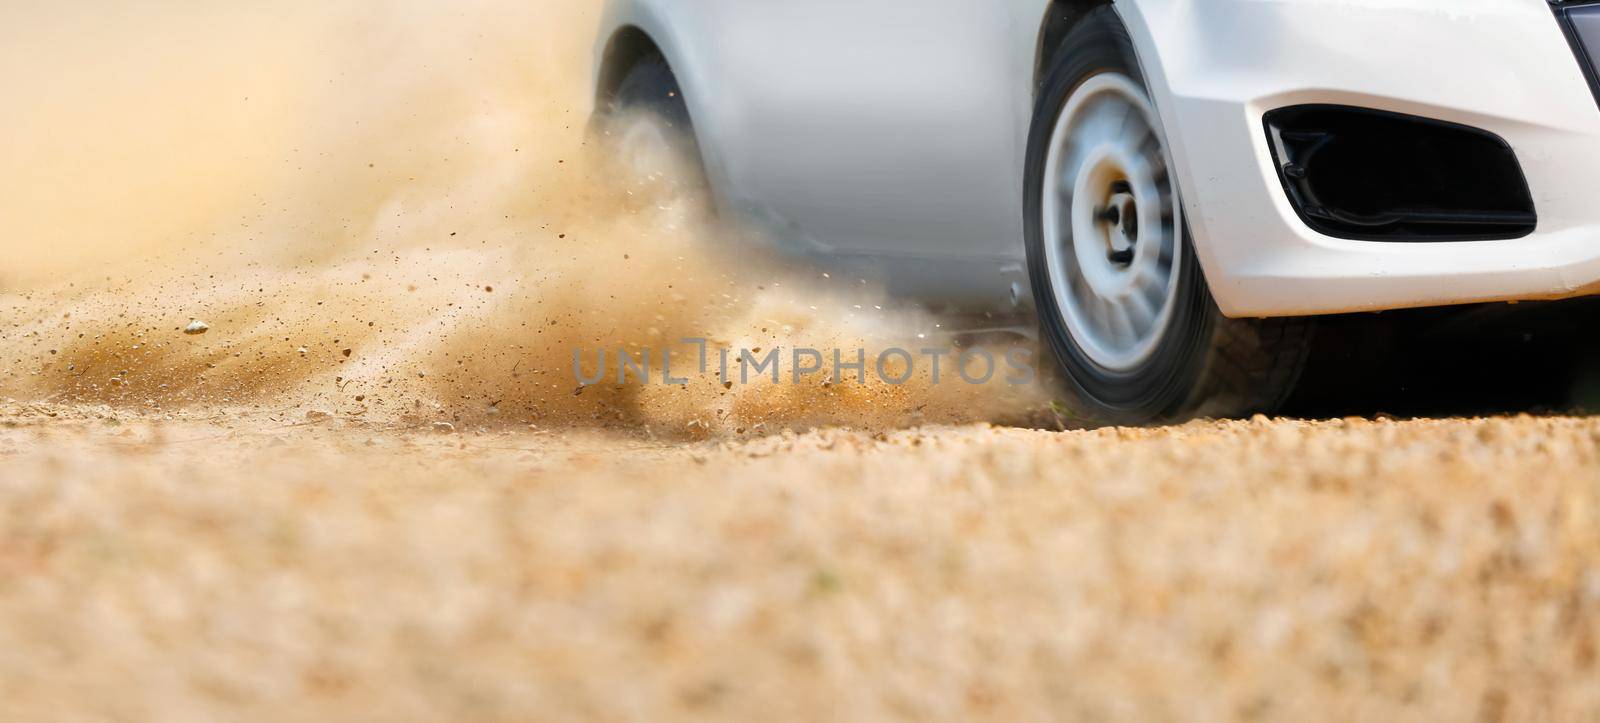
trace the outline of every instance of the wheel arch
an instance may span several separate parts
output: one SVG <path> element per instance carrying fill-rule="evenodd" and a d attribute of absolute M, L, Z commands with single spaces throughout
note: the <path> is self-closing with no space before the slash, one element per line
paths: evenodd
<path fill-rule="evenodd" d="M 1038 36 L 1032 88 L 1037 93 L 1049 69 L 1063 50 L 1062 44 L 1070 31 L 1083 17 L 1096 8 L 1111 5 L 1113 0 L 1051 0 L 1042 19 Z"/>
<path fill-rule="evenodd" d="M 679 85 L 695 131 L 696 144 L 715 205 L 723 209 L 741 208 L 727 190 L 737 186 L 728 182 L 728 171 L 720 139 L 728 123 L 729 103 L 716 97 L 710 90 L 718 87 L 714 49 L 694 40 L 705 32 L 703 17 L 694 13 L 672 12 L 669 5 L 673 0 L 607 0 L 595 46 L 592 65 L 594 98 L 593 119 L 603 115 L 631 69 L 644 60 L 657 59 L 667 67 Z"/>
<path fill-rule="evenodd" d="M 599 60 L 595 83 L 595 106 L 597 110 L 603 109 L 610 103 L 629 71 L 642 61 L 657 57 L 671 66 L 660 46 L 650 34 L 638 25 L 628 24 L 616 29 L 605 43 Z"/>

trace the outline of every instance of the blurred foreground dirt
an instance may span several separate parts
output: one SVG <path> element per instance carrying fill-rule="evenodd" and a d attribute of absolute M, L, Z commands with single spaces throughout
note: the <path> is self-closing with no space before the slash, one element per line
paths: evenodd
<path fill-rule="evenodd" d="M 597 4 L 589 0 L 469 0 L 387 3 L 0 3 L 0 211 L 0 721 L 210 721 L 1589 720 L 1600 718 L 1600 420 L 1526 417 L 1474 421 L 1202 423 L 1156 431 L 1048 432 L 961 424 L 1014 419 L 1052 396 L 914 378 L 908 386 L 797 384 L 578 387 L 573 351 L 638 350 L 693 336 L 726 348 L 920 348 L 949 339 L 949 318 L 893 307 L 867 279 L 788 267 L 755 255 L 757 231 L 719 228 L 668 182 L 622 177 L 588 141 Z M 1516 376 L 1550 381 L 1573 406 L 1600 408 L 1600 380 L 1571 395 L 1550 368 L 1518 374 L 1476 350 L 1430 364 L 1396 342 L 1439 348 L 1404 324 L 1381 336 L 1362 325 L 1327 337 L 1340 372 L 1372 359 L 1406 359 L 1430 385 L 1357 386 L 1389 411 L 1433 405 L 1438 397 Z M 1351 404 L 1349 387 L 1316 383 L 1308 414 Z M 1514 359 L 1578 359 L 1565 348 L 1518 346 Z M 1482 342 L 1485 317 L 1458 323 Z"/>
<path fill-rule="evenodd" d="M 382 429 L 354 419 L 260 413 L 153 420 L 93 406 L 0 405 L 0 718 L 7 720 L 1163 720 L 1591 720 L 1600 714 L 1600 492 L 1600 421 L 1568 417 L 1430 421 L 1204 422 L 1164 430 L 1052 432 L 970 426 L 871 434 L 837 430 L 693 444 L 578 432 Z"/>

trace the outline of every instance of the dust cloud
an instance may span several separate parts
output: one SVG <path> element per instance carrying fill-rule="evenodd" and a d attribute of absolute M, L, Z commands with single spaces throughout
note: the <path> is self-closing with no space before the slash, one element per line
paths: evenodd
<path fill-rule="evenodd" d="M 571 352 L 658 349 L 690 336 L 727 348 L 940 346 L 943 319 L 889 304 L 870 286 L 756 258 L 750 230 L 712 227 L 695 202 L 657 181 L 621 175 L 585 139 L 594 6 L 543 0 L 9 2 L 0 3 L 0 603 L 0 720 L 314 721 L 1533 720 L 1600 720 L 1600 420 L 1577 417 L 1203 421 L 1162 429 L 1037 430 L 981 424 L 1029 409 L 1035 390 L 1004 385 L 794 383 L 577 386 Z"/>
<path fill-rule="evenodd" d="M 921 348 L 948 333 L 935 316 L 893 308 L 865 282 L 794 269 L 777 259 L 728 261 L 730 247 L 751 248 L 755 231 L 711 222 L 700 203 L 659 180 L 620 172 L 589 134 L 591 62 L 598 10 L 594 2 L 469 0 L 465 2 L 325 3 L 13 3 L 0 10 L 0 80 L 17 112 L 0 120 L 0 324 L 7 340 L 0 363 L 0 398 L 151 414 L 204 416 L 253 411 L 334 416 L 397 425 L 447 423 L 618 427 L 694 437 L 827 425 L 874 427 L 987 420 L 1024 413 L 1041 398 L 1035 387 L 933 382 L 924 363 L 906 385 L 828 381 L 828 375 L 729 385 L 713 372 L 680 385 L 652 384 L 578 384 L 573 354 L 656 353 L 691 354 L 678 340 L 705 337 L 715 349 L 854 349 Z M 203 334 L 183 333 L 194 320 L 208 326 Z"/>

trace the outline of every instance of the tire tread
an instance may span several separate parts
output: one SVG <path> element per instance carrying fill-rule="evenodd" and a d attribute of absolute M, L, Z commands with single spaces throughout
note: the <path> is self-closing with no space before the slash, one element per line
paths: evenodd
<path fill-rule="evenodd" d="M 1213 330 L 1211 350 L 1188 411 L 1180 416 L 1235 417 L 1258 413 L 1273 413 L 1284 403 L 1304 370 L 1316 324 L 1314 318 L 1233 319 L 1222 317 L 1219 310 Z"/>

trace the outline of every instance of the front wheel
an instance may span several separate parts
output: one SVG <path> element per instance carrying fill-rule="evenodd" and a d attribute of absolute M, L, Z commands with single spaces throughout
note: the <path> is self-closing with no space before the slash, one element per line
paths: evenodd
<path fill-rule="evenodd" d="M 1088 13 L 1069 34 L 1041 89 L 1028 148 L 1025 222 L 1030 275 L 1042 333 L 1070 386 L 1069 414 L 1087 424 L 1147 424 L 1179 421 L 1197 416 L 1231 417 L 1272 410 L 1287 397 L 1305 361 L 1313 324 L 1309 319 L 1239 320 L 1223 317 L 1208 289 L 1183 220 L 1183 210 L 1160 120 L 1144 84 L 1131 40 L 1110 7 Z"/>

